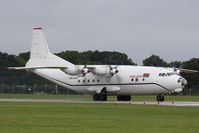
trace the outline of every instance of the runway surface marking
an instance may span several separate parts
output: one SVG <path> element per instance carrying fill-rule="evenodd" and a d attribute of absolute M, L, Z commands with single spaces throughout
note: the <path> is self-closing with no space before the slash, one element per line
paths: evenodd
<path fill-rule="evenodd" d="M 190 106 L 199 107 L 199 102 L 189 102 L 177 101 L 171 102 L 173 101 L 169 102 L 158 102 L 142 101 L 116 101 L 112 100 L 104 101 L 96 101 L 88 100 L 84 100 L 78 99 L 80 100 L 74 99 L 0 99 L 0 102 L 6 101 L 9 102 L 46 102 L 63 103 L 106 103 L 123 104 L 139 104 L 154 105 L 171 106 Z"/>

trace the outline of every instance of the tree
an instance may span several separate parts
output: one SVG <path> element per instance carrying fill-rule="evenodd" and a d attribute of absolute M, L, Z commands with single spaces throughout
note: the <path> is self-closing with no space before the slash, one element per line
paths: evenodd
<path fill-rule="evenodd" d="M 122 53 L 114 51 L 115 52 L 105 51 L 101 52 L 96 50 L 97 51 L 87 51 L 83 52 L 73 51 L 67 51 L 55 54 L 66 60 L 74 64 L 84 64 L 85 62 L 85 57 L 86 59 L 88 64 L 111 64 L 132 65 L 137 65 L 124 53 Z"/>
<path fill-rule="evenodd" d="M 156 55 L 151 55 L 151 56 L 143 60 L 143 65 L 146 66 L 156 66 L 159 67 L 157 66 L 162 67 L 166 67 L 168 64 L 162 59 L 158 56 Z"/>
<path fill-rule="evenodd" d="M 188 83 L 188 86 L 186 87 L 191 88 L 199 89 L 199 62 L 199 58 L 193 58 L 188 61 L 184 62 L 184 68 L 193 70 L 197 70 L 198 72 L 196 73 L 183 73 L 183 76 L 187 79 Z"/>

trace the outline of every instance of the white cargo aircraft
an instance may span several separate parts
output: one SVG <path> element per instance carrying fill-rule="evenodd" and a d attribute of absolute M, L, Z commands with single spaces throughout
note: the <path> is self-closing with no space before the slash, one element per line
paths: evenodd
<path fill-rule="evenodd" d="M 25 67 L 8 67 L 8 69 L 15 70 L 21 69 L 25 69 L 29 72 L 34 73 L 61 86 L 65 87 L 80 93 L 93 95 L 93 101 L 107 101 L 107 96 L 116 95 L 118 100 L 131 100 L 131 95 L 149 95 L 153 94 L 157 95 L 157 101 L 164 101 L 164 94 L 177 92 L 181 92 L 187 82 L 184 78 L 180 76 L 180 73 L 184 71 L 187 72 L 198 72 L 193 70 L 171 68 L 157 67 L 138 66 L 124 65 L 76 65 L 69 62 L 55 55 L 50 52 L 42 30 L 42 28 L 33 28 L 32 45 L 30 58 Z"/>

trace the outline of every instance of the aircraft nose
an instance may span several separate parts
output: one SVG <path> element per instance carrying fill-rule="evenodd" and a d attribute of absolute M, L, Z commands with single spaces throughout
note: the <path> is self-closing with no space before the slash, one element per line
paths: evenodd
<path fill-rule="evenodd" d="M 182 82 L 181 80 L 181 85 L 185 87 L 187 84 L 187 80 L 186 80 L 183 78 Z"/>
<path fill-rule="evenodd" d="M 187 85 L 187 80 L 181 77 L 178 77 L 180 78 L 176 81 L 179 83 L 181 83 L 181 86 L 184 87 Z"/>

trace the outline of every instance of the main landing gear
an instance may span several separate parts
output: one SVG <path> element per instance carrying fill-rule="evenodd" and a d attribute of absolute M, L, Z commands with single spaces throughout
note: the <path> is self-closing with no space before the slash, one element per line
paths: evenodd
<path fill-rule="evenodd" d="M 107 99 L 107 95 L 105 94 L 94 94 L 93 96 L 93 100 L 96 101 L 106 101 Z"/>
<path fill-rule="evenodd" d="M 118 101 L 130 101 L 131 100 L 131 96 L 127 95 L 118 95 L 117 98 Z"/>
<path fill-rule="evenodd" d="M 156 98 L 158 102 L 163 102 L 164 100 L 164 96 L 160 95 L 159 94 Z"/>
<path fill-rule="evenodd" d="M 100 94 L 94 94 L 93 96 L 93 100 L 96 101 L 106 101 L 107 100 L 107 96 L 108 95 L 104 94 L 98 93 Z M 130 101 L 131 100 L 131 96 L 127 95 L 118 95 L 117 98 L 118 101 Z"/>

